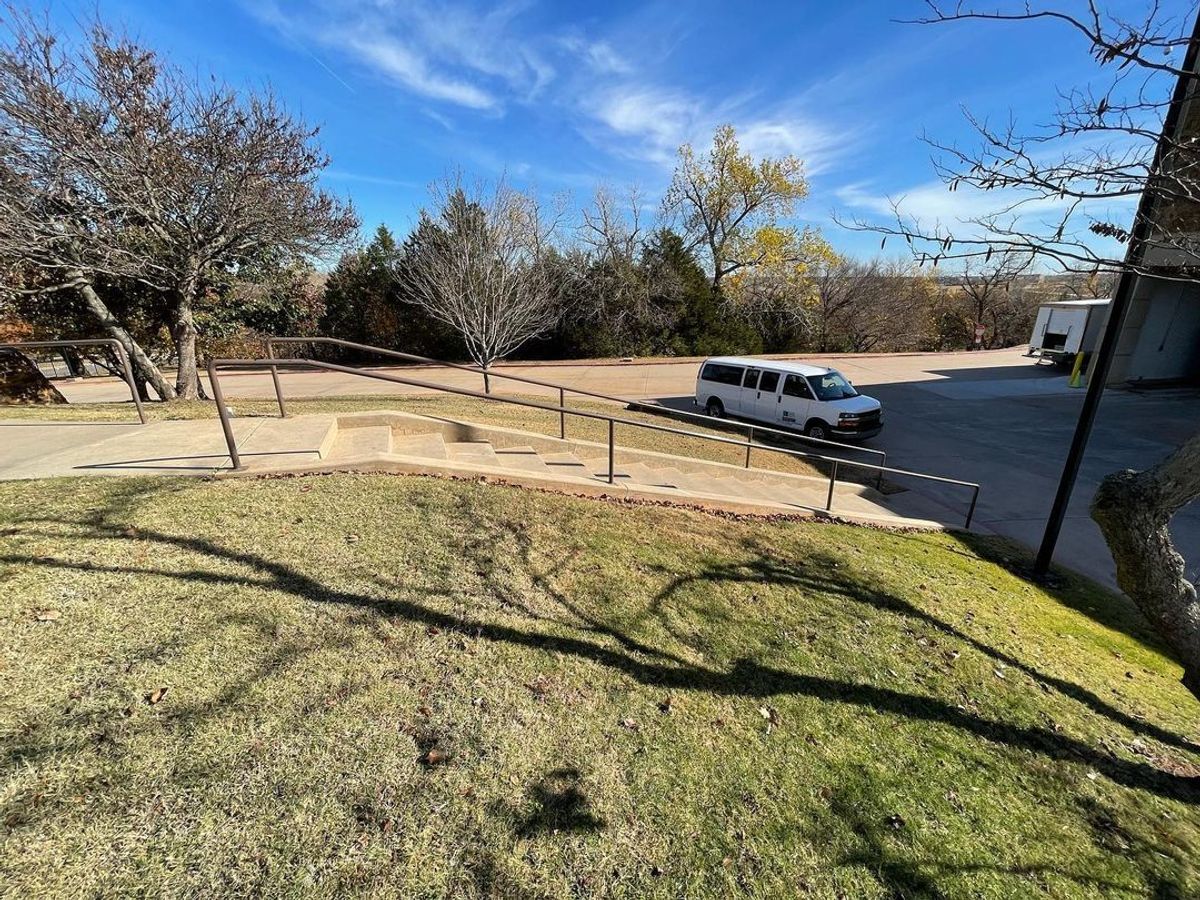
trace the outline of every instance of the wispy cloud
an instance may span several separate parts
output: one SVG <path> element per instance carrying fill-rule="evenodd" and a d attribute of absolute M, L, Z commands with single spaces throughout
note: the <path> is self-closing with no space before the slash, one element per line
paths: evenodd
<path fill-rule="evenodd" d="M 510 4 L 484 12 L 467 5 L 381 2 L 365 5 L 342 0 L 321 0 L 291 5 L 285 10 L 274 0 L 245 0 L 251 13 L 293 44 L 298 44 L 308 53 L 310 44 L 342 57 L 362 71 L 383 78 L 417 96 L 480 111 L 499 111 L 511 95 L 533 97 L 555 77 L 555 69 L 537 49 L 523 40 L 513 22 L 524 7 Z"/>

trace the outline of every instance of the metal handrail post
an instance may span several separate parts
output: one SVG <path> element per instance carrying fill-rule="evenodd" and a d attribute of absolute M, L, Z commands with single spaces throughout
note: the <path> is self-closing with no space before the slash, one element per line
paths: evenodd
<path fill-rule="evenodd" d="M 977 501 L 980 489 L 978 485 L 975 485 L 973 492 L 972 498 L 967 515 L 965 524 L 965 528 L 969 530 L 971 526 L 974 514 L 976 509 Z"/>
<path fill-rule="evenodd" d="M 608 461 L 609 465 L 608 478 L 608 483 L 613 484 L 615 480 L 615 462 L 614 439 L 615 424 L 614 420 L 610 418 L 608 422 Z"/>
<path fill-rule="evenodd" d="M 753 427 L 750 427 L 748 433 L 746 447 L 744 468 L 750 469 L 751 450 L 753 443 L 753 437 L 754 431 Z"/>
<path fill-rule="evenodd" d="M 134 404 L 141 424 L 146 424 L 146 417 L 140 396 L 135 382 L 129 357 L 124 347 L 114 339 L 113 344 L 119 358 L 123 371 L 124 379 L 129 387 Z"/>
<path fill-rule="evenodd" d="M 238 470 L 243 469 L 232 428 L 228 410 L 225 404 L 223 393 L 216 371 L 215 360 L 209 360 L 208 367 L 209 378 L 222 428 L 226 441 L 233 469 Z"/>
<path fill-rule="evenodd" d="M 134 380 L 128 355 L 118 339 L 101 339 L 49 341 L 11 342 L 0 343 L 0 349 L 11 349 L 19 351 L 25 348 L 41 348 L 45 349 L 86 346 L 110 346 L 114 348 L 122 365 L 123 371 L 123 379 L 130 390 L 141 424 L 146 424 L 144 409 Z"/>
<path fill-rule="evenodd" d="M 882 470 L 878 472 L 876 482 L 876 490 L 881 492 L 883 481 L 883 472 Z M 884 452 L 879 465 L 886 467 L 887 461 L 886 452 Z"/>
<path fill-rule="evenodd" d="M 827 501 L 826 507 L 826 511 L 832 511 L 832 506 L 838 470 L 838 460 L 835 459 L 832 463 Z"/>
<path fill-rule="evenodd" d="M 288 417 L 277 366 L 272 365 L 270 369 L 276 394 L 281 419 Z M 269 337 L 266 341 L 266 351 L 269 359 L 275 359 L 272 341 Z"/>
<path fill-rule="evenodd" d="M 565 440 L 566 434 L 565 392 L 564 387 L 559 387 L 560 411 L 560 439 Z"/>

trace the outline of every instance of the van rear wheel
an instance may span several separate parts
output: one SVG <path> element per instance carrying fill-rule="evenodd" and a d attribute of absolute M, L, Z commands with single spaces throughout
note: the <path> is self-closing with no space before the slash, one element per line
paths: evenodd
<path fill-rule="evenodd" d="M 705 409 L 706 415 L 715 418 L 720 418 L 724 416 L 724 408 L 722 402 L 717 398 L 713 397 L 708 400 Z"/>
<path fill-rule="evenodd" d="M 804 430 L 805 435 L 818 440 L 830 440 L 830 434 L 829 427 L 823 422 L 818 420 L 808 423 Z"/>

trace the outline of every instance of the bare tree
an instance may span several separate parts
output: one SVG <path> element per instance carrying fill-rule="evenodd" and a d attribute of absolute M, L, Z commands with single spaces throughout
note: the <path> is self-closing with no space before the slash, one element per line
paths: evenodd
<path fill-rule="evenodd" d="M 16 293 L 40 295 L 53 304 L 65 293 L 74 293 L 101 329 L 124 345 L 139 384 L 149 384 L 162 399 L 171 399 L 175 393 L 151 359 L 96 292 L 98 278 L 153 279 L 159 274 L 142 246 L 128 238 L 137 225 L 137 214 L 111 186 L 90 177 L 96 170 L 109 170 L 122 162 L 114 151 L 116 125 L 107 113 L 120 98 L 120 88 L 108 78 L 103 49 L 112 41 L 101 28 L 93 28 L 88 47 L 72 47 L 27 15 L 10 9 L 4 18 L 10 37 L 0 49 L 0 262 L 4 289 Z"/>
<path fill-rule="evenodd" d="M 820 352 L 832 351 L 834 335 L 843 321 L 849 318 L 854 309 L 864 303 L 872 289 L 877 267 L 875 263 L 865 263 L 836 255 L 818 269 L 816 276 L 817 304 L 815 313 L 817 346 Z"/>
<path fill-rule="evenodd" d="M 1057 22 L 1083 38 L 1100 68 L 1111 73 L 1105 85 L 1060 90 L 1060 107 L 1050 125 L 1024 133 L 1013 120 L 998 128 L 968 113 L 980 144 L 968 150 L 930 140 L 938 155 L 935 168 L 948 189 L 992 192 L 999 202 L 997 211 L 953 224 L 921 222 L 905 215 L 897 202 L 894 225 L 856 221 L 850 227 L 901 236 L 921 263 L 986 258 L 996 252 L 1012 251 L 1033 256 L 1038 263 L 1082 274 L 1112 272 L 1153 279 L 1200 281 L 1200 121 L 1196 105 L 1199 24 L 1195 2 L 1170 9 L 1151 1 L 1137 20 L 1123 17 L 1090 0 L 1077 13 L 1023 3 L 984 10 L 929 0 L 923 24 L 944 24 L 965 20 Z M 1186 669 L 1185 684 L 1200 698 L 1200 602 L 1167 530 L 1173 514 L 1200 496 L 1200 433 L 1159 464 L 1143 472 L 1120 472 L 1103 480 L 1092 510 L 1113 552 L 1119 583 L 1178 654 Z M 1128 201 L 1140 198 L 1131 226 L 1127 220 Z"/>
<path fill-rule="evenodd" d="M 328 160 L 312 141 L 317 132 L 285 112 L 270 93 L 243 95 L 209 80 L 183 74 L 148 49 L 95 23 L 86 52 L 74 54 L 52 33 L 21 20 L 2 72 L 10 97 L 0 97 L 0 110 L 15 127 L 2 138 L 11 176 L 0 183 L 17 202 L 3 205 L 15 228 L 6 256 L 47 273 L 52 284 L 73 283 L 109 330 L 123 330 L 107 320 L 89 283 L 99 275 L 140 280 L 158 290 L 179 362 L 174 391 L 156 383 L 160 396 L 189 399 L 201 396 L 196 349 L 195 303 L 204 281 L 265 249 L 281 258 L 302 258 L 334 248 L 352 234 L 358 225 L 352 210 L 317 188 L 316 179 Z"/>
<path fill-rule="evenodd" d="M 971 311 L 975 327 L 983 326 L 986 330 L 976 338 L 977 344 L 989 349 L 1006 345 L 1013 340 L 1013 334 L 1009 326 L 1011 318 L 1019 318 L 1016 313 L 1021 304 L 1020 299 L 1021 292 L 1016 284 L 1018 277 L 1028 270 L 1032 262 L 1032 256 L 1016 251 L 1003 251 L 990 259 L 968 258 L 963 260 L 958 288 Z"/>
<path fill-rule="evenodd" d="M 188 399 L 201 394 L 197 368 L 195 309 L 202 286 L 217 273 L 235 268 L 250 255 L 265 250 L 282 260 L 303 260 L 340 248 L 355 232 L 359 223 L 353 210 L 318 187 L 317 178 L 329 160 L 314 142 L 317 131 L 283 110 L 270 92 L 242 96 L 228 88 L 207 85 L 170 70 L 162 74 L 159 96 L 174 102 L 147 106 L 131 123 L 127 133 L 163 131 L 171 136 L 157 152 L 144 156 L 146 175 L 136 196 L 169 297 L 168 318 L 178 357 L 177 395 Z"/>
<path fill-rule="evenodd" d="M 449 325 L 462 336 L 471 358 L 485 371 L 485 385 L 491 390 L 486 374 L 494 362 L 553 327 L 559 316 L 558 293 L 550 260 L 562 212 L 548 215 L 533 197 L 517 191 L 502 179 L 490 189 L 481 183 L 468 190 L 457 175 L 432 186 L 432 210 L 423 210 L 416 230 L 397 263 L 395 273 L 401 282 L 404 299 L 423 308 L 430 316 Z"/>

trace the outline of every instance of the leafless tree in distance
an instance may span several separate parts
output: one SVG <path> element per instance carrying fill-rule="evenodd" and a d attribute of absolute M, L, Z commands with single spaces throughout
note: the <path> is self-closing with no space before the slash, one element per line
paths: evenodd
<path fill-rule="evenodd" d="M 0 49 L 0 262 L 5 290 L 41 295 L 47 303 L 59 303 L 63 294 L 73 292 L 104 332 L 124 345 L 139 384 L 149 384 L 162 399 L 174 398 L 175 390 L 95 290 L 99 278 L 138 279 L 158 287 L 162 275 L 145 246 L 129 237 L 140 228 L 139 211 L 110 179 L 100 183 L 92 175 L 97 171 L 110 172 L 125 164 L 117 148 L 121 141 L 108 111 L 121 100 L 124 87 L 107 77 L 111 36 L 100 27 L 93 28 L 86 46 L 72 46 L 20 9 L 8 8 L 3 12 L 4 42 Z"/>
<path fill-rule="evenodd" d="M 432 185 L 432 208 L 423 211 L 415 233 L 395 267 L 405 299 L 458 331 L 472 360 L 484 370 L 487 389 L 491 384 L 486 374 L 494 362 L 552 328 L 558 320 L 559 308 L 554 269 L 549 263 L 561 217 L 561 209 L 549 214 L 534 196 L 520 192 L 503 179 L 490 187 L 482 183 L 467 187 L 460 176 L 452 176 Z"/>

